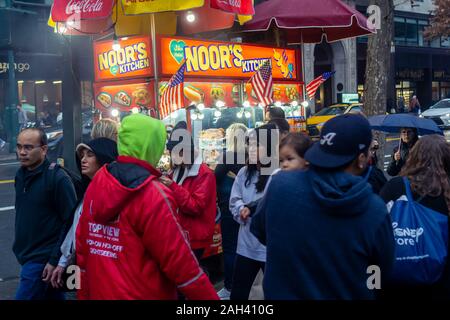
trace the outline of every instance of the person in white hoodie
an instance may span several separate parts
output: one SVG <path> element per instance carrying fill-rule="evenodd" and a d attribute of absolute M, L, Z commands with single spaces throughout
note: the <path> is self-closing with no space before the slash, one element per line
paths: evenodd
<path fill-rule="evenodd" d="M 264 271 L 266 256 L 266 247 L 260 243 L 257 239 L 250 231 L 252 215 L 256 210 L 258 202 L 264 194 L 264 190 L 270 174 L 262 174 L 261 170 L 264 166 L 260 161 L 263 156 L 273 157 L 273 150 L 279 150 L 277 145 L 272 149 L 271 136 L 276 127 L 272 124 L 267 124 L 255 129 L 250 134 L 250 141 L 252 135 L 256 136 L 256 145 L 250 143 L 249 150 L 249 163 L 238 172 L 233 185 L 230 197 L 230 211 L 235 219 L 240 225 L 231 293 L 230 300 L 247 300 L 253 283 L 257 275 L 260 270 Z M 268 135 L 261 134 L 264 130 Z M 271 160 L 278 162 L 275 158 Z"/>

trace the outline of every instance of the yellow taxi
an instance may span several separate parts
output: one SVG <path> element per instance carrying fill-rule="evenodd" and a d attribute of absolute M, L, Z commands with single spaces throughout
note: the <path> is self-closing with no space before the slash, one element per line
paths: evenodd
<path fill-rule="evenodd" d="M 349 104 L 344 103 L 332 105 L 321 110 L 308 119 L 307 120 L 307 131 L 310 136 L 315 137 L 320 135 L 320 131 L 324 123 L 332 118 L 342 114 L 349 113 L 356 113 L 363 112 L 363 106 L 361 103 L 357 103 Z"/>

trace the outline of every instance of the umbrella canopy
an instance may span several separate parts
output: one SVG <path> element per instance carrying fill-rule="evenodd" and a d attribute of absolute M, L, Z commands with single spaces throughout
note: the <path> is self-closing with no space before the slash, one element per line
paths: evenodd
<path fill-rule="evenodd" d="M 302 43 L 320 43 L 324 37 L 327 42 L 331 42 L 354 37 L 371 34 L 376 31 L 368 25 L 367 19 L 364 15 L 339 0 L 271 0 L 261 3 L 255 7 L 255 15 L 252 21 L 245 25 L 244 31 L 267 31 L 273 22 L 278 28 L 287 30 L 288 43 L 293 44 Z"/>
<path fill-rule="evenodd" d="M 417 128 L 419 135 L 436 134 L 443 134 L 441 130 L 433 120 L 427 119 L 408 114 L 390 114 L 388 115 L 378 115 L 372 116 L 368 119 L 372 129 L 387 132 L 394 133 L 398 133 L 401 128 Z"/>
<path fill-rule="evenodd" d="M 233 26 L 235 14 L 212 8 L 209 0 L 156 0 L 149 2 L 133 2 L 126 0 L 98 0 L 96 5 L 101 4 L 91 10 L 75 14 L 71 13 L 80 7 L 74 7 L 71 0 L 54 0 L 48 24 L 58 32 L 69 35 L 82 35 L 103 34 L 114 29 L 116 36 L 126 36 L 140 34 L 151 34 L 151 18 L 153 14 L 155 22 L 155 33 L 162 35 L 175 35 L 177 30 L 177 17 L 180 16 L 179 22 L 184 33 L 188 34 L 227 29 Z M 187 23 L 185 17 L 187 10 L 196 16 L 195 23 Z M 237 15 L 240 22 L 250 20 L 252 15 Z"/>

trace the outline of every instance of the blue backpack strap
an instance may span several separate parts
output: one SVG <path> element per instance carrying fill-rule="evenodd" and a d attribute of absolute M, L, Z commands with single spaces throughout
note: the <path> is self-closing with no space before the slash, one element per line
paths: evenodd
<path fill-rule="evenodd" d="M 404 180 L 406 194 L 408 201 L 412 202 L 414 201 L 411 190 L 410 183 L 407 177 L 403 177 L 403 182 Z"/>

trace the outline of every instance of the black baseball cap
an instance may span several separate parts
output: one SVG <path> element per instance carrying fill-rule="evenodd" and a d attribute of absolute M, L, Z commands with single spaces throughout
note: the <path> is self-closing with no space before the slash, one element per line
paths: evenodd
<path fill-rule="evenodd" d="M 372 133 L 370 125 L 367 119 L 361 115 L 351 114 L 345 114 L 333 118 L 326 122 L 322 128 L 320 136 L 320 140 L 315 143 L 305 154 L 305 159 L 314 166 L 325 168 L 337 168 L 346 165 L 356 158 L 360 153 L 369 148 L 372 140 Z"/>

